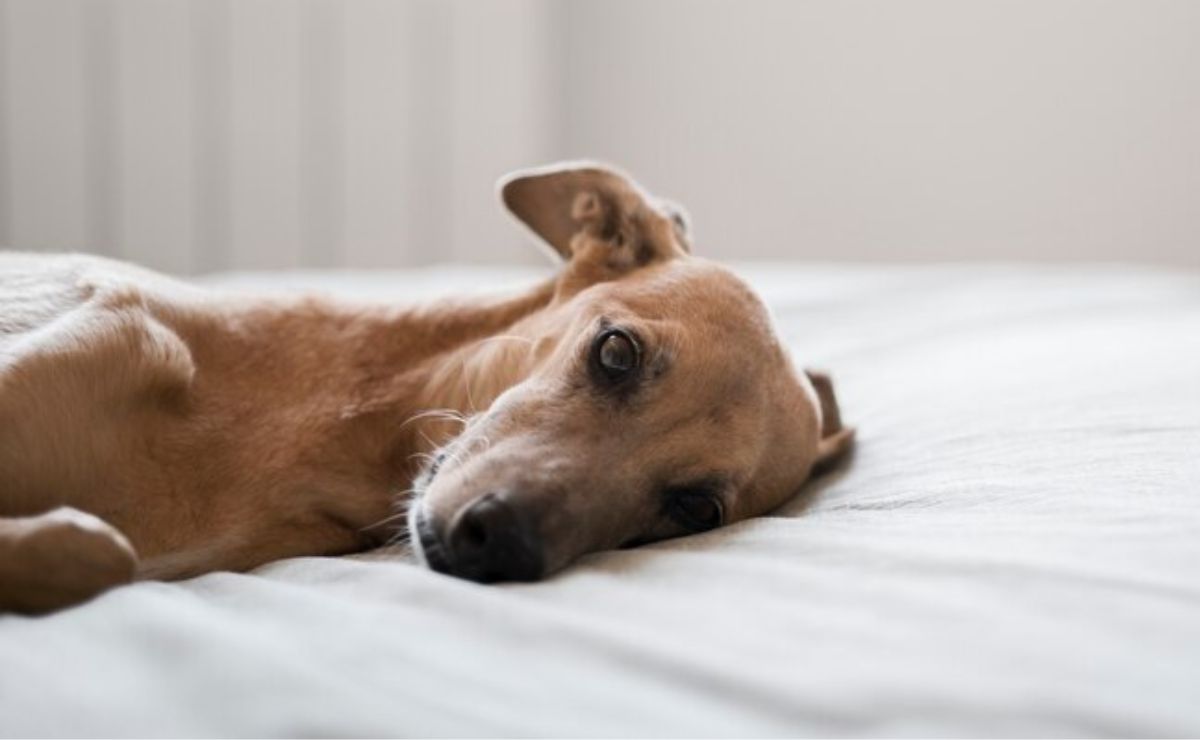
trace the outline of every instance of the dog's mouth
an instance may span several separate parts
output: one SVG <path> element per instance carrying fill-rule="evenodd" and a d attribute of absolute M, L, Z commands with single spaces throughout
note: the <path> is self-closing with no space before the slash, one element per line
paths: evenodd
<path fill-rule="evenodd" d="M 424 490 L 427 489 L 437 475 L 448 456 L 448 452 L 444 448 L 435 451 L 428 465 L 418 475 L 414 484 L 414 489 L 418 492 L 418 496 L 423 494 Z"/>
<path fill-rule="evenodd" d="M 409 507 L 408 524 L 415 557 L 437 572 L 450 573 L 450 562 L 444 545 L 426 514 L 422 505 L 426 492 L 449 455 L 444 448 L 434 452 L 427 466 L 419 473 L 414 481 Z"/>
<path fill-rule="evenodd" d="M 415 536 L 415 543 L 419 551 L 419 555 L 432 570 L 448 575 L 451 571 L 451 567 L 445 547 L 417 499 L 414 503 L 414 513 L 412 519 L 412 526 Z"/>

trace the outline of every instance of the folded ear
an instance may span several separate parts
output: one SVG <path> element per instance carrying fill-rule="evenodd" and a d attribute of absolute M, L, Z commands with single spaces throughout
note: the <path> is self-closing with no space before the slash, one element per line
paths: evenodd
<path fill-rule="evenodd" d="M 687 219 L 681 208 L 651 196 L 628 176 L 613 168 L 590 162 L 564 162 L 540 168 L 515 172 L 502 179 L 497 187 L 505 207 L 563 259 L 569 260 L 587 245 L 603 241 L 614 266 L 631 267 L 684 254 L 689 250 Z"/>
<path fill-rule="evenodd" d="M 821 408 L 821 437 L 818 443 L 817 458 L 814 464 L 813 472 L 821 472 L 831 467 L 853 447 L 855 429 L 843 427 L 838 405 L 830 376 L 824 372 L 812 370 L 804 370 L 815 391 Z"/>

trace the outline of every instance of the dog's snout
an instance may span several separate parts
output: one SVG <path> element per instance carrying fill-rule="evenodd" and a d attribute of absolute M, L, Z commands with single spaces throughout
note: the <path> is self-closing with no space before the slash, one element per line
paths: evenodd
<path fill-rule="evenodd" d="M 534 580 L 541 576 L 543 565 L 541 543 L 528 518 L 524 516 L 499 494 L 488 493 L 471 503 L 459 513 L 449 532 L 450 570 L 454 575 L 480 582 L 519 580 Z"/>

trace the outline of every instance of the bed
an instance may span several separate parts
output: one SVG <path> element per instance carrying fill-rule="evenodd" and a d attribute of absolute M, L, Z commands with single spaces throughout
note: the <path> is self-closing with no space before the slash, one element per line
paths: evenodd
<path fill-rule="evenodd" d="M 846 420 L 860 429 L 855 455 L 771 516 L 642 549 L 596 554 L 545 583 L 488 587 L 435 575 L 395 552 L 282 561 L 247 574 L 218 573 L 179 583 L 142 583 L 45 619 L 0 616 L 0 735 L 228 736 L 329 735 L 1194 735 L 1200 733 L 1200 274 L 1125 266 L 1019 266 L 849 267 L 757 264 L 737 268 L 762 292 L 799 362 L 833 371 Z M 406 272 L 243 274 L 208 279 L 229 288 L 312 290 L 396 300 L 530 281 L 535 270 L 440 267 Z"/>

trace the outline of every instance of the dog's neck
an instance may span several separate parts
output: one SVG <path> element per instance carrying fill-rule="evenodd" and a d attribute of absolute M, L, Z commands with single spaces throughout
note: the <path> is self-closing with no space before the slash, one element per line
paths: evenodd
<path fill-rule="evenodd" d="M 533 336 L 538 317 L 563 297 L 561 274 L 512 297 L 434 304 L 414 309 L 365 314 L 348 363 L 355 370 L 347 385 L 351 400 L 339 414 L 354 443 L 370 448 L 384 443 L 389 464 L 400 478 L 412 477 L 422 454 L 442 445 L 461 430 L 462 419 L 487 409 L 501 393 L 528 377 L 545 355 L 545 335 Z"/>
<path fill-rule="evenodd" d="M 531 330 L 553 303 L 557 280 L 539 286 L 512 301 L 481 309 L 488 313 L 487 330 L 460 341 L 451 349 L 418 366 L 415 372 L 419 388 L 412 401 L 421 412 L 443 410 L 465 418 L 485 410 L 507 389 L 527 378 L 535 369 L 544 353 L 538 351 L 538 340 L 546 341 L 545 334 L 535 335 Z"/>

